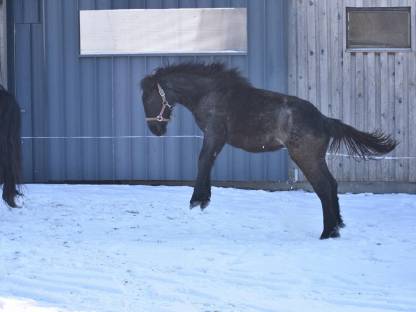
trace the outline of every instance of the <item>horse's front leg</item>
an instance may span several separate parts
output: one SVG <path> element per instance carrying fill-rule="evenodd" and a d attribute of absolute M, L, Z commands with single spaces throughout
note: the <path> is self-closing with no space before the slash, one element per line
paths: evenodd
<path fill-rule="evenodd" d="M 192 197 L 190 201 L 190 207 L 191 209 L 199 205 L 201 209 L 205 208 L 209 205 L 211 194 L 211 186 L 210 175 L 212 167 L 217 156 L 219 154 L 225 143 L 225 134 L 220 131 L 219 132 L 217 128 L 216 131 L 210 131 L 205 133 L 204 138 L 203 145 L 199 156 L 198 167 L 198 173 Z"/>

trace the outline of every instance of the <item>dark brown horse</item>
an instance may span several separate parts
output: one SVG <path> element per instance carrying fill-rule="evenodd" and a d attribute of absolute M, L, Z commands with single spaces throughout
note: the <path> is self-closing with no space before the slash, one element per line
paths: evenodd
<path fill-rule="evenodd" d="M 339 228 L 344 226 L 340 212 L 337 193 L 337 183 L 327 167 L 325 156 L 328 149 L 336 151 L 343 142 L 348 151 L 365 159 L 369 156 L 385 154 L 393 150 L 397 144 L 394 140 L 380 132 L 368 133 L 362 132 L 336 119 L 329 118 L 323 115 L 309 102 L 296 97 L 255 88 L 234 69 L 226 69 L 224 65 L 216 63 L 211 65 L 197 64 L 180 64 L 157 69 L 155 73 L 144 78 L 141 83 L 143 93 L 142 98 L 149 128 L 156 135 L 160 136 L 164 134 L 175 104 L 180 103 L 192 112 L 197 124 L 204 134 L 203 146 L 199 156 L 197 180 L 190 203 L 191 207 L 199 206 L 203 209 L 208 206 L 211 194 L 210 172 L 216 157 L 226 143 L 250 152 L 274 151 L 286 146 L 293 161 L 297 164 L 311 184 L 322 203 L 324 226 L 321 239 L 339 236 Z"/>
<path fill-rule="evenodd" d="M 12 94 L 8 93 L 0 84 L 0 185 L 3 184 L 3 188 L 2 199 L 11 207 L 16 207 L 15 197 L 20 194 L 18 186 L 20 176 L 21 156 L 20 117 L 20 109 Z"/>

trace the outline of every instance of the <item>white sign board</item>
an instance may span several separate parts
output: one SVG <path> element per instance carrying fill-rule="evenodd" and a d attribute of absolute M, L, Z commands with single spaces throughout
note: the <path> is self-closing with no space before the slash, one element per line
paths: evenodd
<path fill-rule="evenodd" d="M 118 10 L 80 10 L 80 54 L 85 56 L 92 55 L 120 55 L 143 54 L 224 53 L 247 53 L 247 13 L 245 8 L 203 8 L 201 9 L 140 9 Z"/>

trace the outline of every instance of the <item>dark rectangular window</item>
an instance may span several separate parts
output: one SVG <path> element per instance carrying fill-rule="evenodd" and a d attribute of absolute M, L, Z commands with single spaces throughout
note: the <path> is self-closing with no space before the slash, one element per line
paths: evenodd
<path fill-rule="evenodd" d="M 411 32 L 410 7 L 377 7 L 367 8 L 347 7 L 347 49 L 411 49 Z"/>

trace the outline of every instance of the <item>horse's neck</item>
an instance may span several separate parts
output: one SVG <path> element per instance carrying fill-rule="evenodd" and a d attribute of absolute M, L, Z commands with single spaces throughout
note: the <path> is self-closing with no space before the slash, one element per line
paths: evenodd
<path fill-rule="evenodd" d="M 207 78 L 203 77 L 191 76 L 183 75 L 179 75 L 176 77 L 170 77 L 169 81 L 176 96 L 175 100 L 179 103 L 183 105 L 192 111 L 196 109 L 198 104 L 200 100 L 209 90 L 209 82 Z"/>

